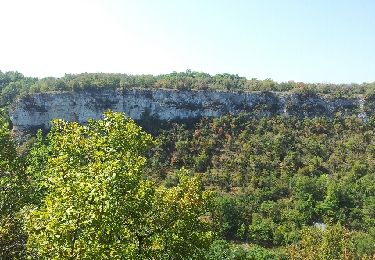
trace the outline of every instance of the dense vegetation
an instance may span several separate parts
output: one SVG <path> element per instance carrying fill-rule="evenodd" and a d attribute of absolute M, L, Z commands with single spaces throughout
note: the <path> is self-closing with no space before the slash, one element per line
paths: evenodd
<path fill-rule="evenodd" d="M 304 119 L 278 117 L 257 119 L 247 115 L 241 115 L 236 117 L 228 116 L 210 120 L 202 120 L 192 129 L 176 124 L 170 129 L 161 132 L 158 136 L 158 144 L 154 149 L 149 161 L 148 174 L 166 184 L 174 182 L 173 169 L 185 166 L 201 178 L 204 185 L 217 191 L 216 204 L 212 217 L 215 224 L 215 231 L 225 239 L 245 243 L 251 243 L 270 248 L 299 244 L 305 233 L 306 228 L 314 226 L 324 229 L 328 226 L 340 225 L 341 232 L 351 236 L 351 242 L 358 252 L 373 254 L 375 239 L 375 138 L 375 116 L 366 123 L 355 117 L 328 119 L 324 118 Z"/>
<path fill-rule="evenodd" d="M 86 126 L 56 120 L 48 136 L 38 135 L 21 146 L 14 144 L 5 115 L 0 117 L 0 259 L 253 259 L 372 259 L 375 255 L 375 115 L 364 121 L 355 117 L 315 118 L 272 117 L 260 118 L 245 114 L 202 120 L 188 124 L 151 121 L 140 122 L 149 133 L 144 132 L 136 123 L 120 114 L 107 112 L 103 120 L 92 121 Z M 52 90 L 74 90 L 103 87 L 132 87 L 209 88 L 232 90 L 294 90 L 307 87 L 319 92 L 338 93 L 345 90 L 348 95 L 371 93 L 371 84 L 338 86 L 316 85 L 289 82 L 293 87 L 280 87 L 284 84 L 270 81 L 247 80 L 233 75 L 211 75 L 187 71 L 157 76 L 137 76 L 110 74 L 93 74 L 67 75 L 60 79 L 43 79 L 27 78 L 18 73 L 0 73 L 1 106 L 8 106 L 17 96 L 33 92 Z M 190 77 L 189 85 L 180 85 Z M 202 79 L 208 80 L 198 86 Z"/>
<path fill-rule="evenodd" d="M 244 115 L 236 117 L 228 116 L 210 120 L 204 118 L 192 128 L 183 125 L 173 124 L 158 132 L 155 141 L 131 121 L 118 114 L 107 114 L 104 120 L 92 122 L 86 127 L 73 123 L 57 121 L 46 139 L 39 134 L 30 151 L 23 156 L 18 156 L 5 122 L 1 132 L 1 220 L 0 241 L 3 257 L 30 255 L 34 257 L 63 259 L 100 258 L 110 255 L 114 258 L 126 255 L 131 258 L 181 259 L 190 257 L 200 259 L 263 259 L 291 257 L 295 259 L 349 259 L 370 258 L 375 252 L 375 164 L 374 117 L 365 123 L 356 118 L 312 119 L 300 119 L 276 117 L 259 119 Z"/>

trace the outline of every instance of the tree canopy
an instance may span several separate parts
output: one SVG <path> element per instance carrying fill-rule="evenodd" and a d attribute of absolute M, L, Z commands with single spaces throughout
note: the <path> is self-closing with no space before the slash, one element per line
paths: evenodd
<path fill-rule="evenodd" d="M 48 159 L 42 169 L 40 184 L 43 185 L 45 194 L 40 205 L 30 211 L 27 217 L 28 248 L 33 255 L 49 259 L 121 259 L 125 258 L 134 259 L 182 259 L 187 257 L 198 258 L 201 249 L 209 246 L 212 235 L 203 217 L 209 210 L 210 193 L 203 191 L 196 178 L 189 179 L 185 171 L 179 172 L 179 180 L 176 186 L 169 188 L 158 185 L 151 180 L 143 178 L 142 172 L 145 161 L 144 153 L 153 142 L 152 137 L 144 132 L 130 119 L 120 114 L 106 113 L 103 120 L 89 122 L 86 126 L 56 120 L 49 135 L 47 147 Z M 41 171 L 39 166 L 36 170 Z"/>

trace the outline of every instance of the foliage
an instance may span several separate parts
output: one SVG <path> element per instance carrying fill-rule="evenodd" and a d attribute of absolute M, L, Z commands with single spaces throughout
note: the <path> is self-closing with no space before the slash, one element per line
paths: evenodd
<path fill-rule="evenodd" d="M 21 223 L 17 213 L 26 203 L 29 192 L 27 184 L 28 180 L 25 175 L 23 162 L 21 158 L 19 158 L 16 151 L 16 147 L 12 140 L 7 123 L 0 117 L 0 259 L 5 259 L 18 258 L 24 256 L 24 243 L 26 238 L 23 232 Z"/>
<path fill-rule="evenodd" d="M 311 228 L 307 228 L 302 231 L 302 236 L 301 241 L 297 244 L 289 246 L 288 250 L 290 259 L 358 259 L 371 259 L 375 254 L 375 250 L 373 246 L 364 247 L 358 250 L 358 243 L 356 246 L 355 244 L 358 238 L 345 228 L 340 225 L 334 225 L 323 229 Z M 361 239 L 359 240 L 363 242 L 365 240 Z"/>
<path fill-rule="evenodd" d="M 286 259 L 286 256 L 282 253 L 278 252 L 255 245 L 251 245 L 250 247 L 244 247 L 240 245 L 229 244 L 226 240 L 215 240 L 205 255 L 205 259 L 210 260 L 257 260 Z"/>
<path fill-rule="evenodd" d="M 28 213 L 26 224 L 28 239 L 27 245 L 30 254 L 38 257 L 58 259 L 120 259 L 124 258 L 137 259 L 171 258 L 175 259 L 190 258 L 198 258 L 202 249 L 209 245 L 212 234 L 208 228 L 208 223 L 204 216 L 210 205 L 210 193 L 203 191 L 197 178 L 188 178 L 186 171 L 180 172 L 178 184 L 170 188 L 156 185 L 153 181 L 143 178 L 142 171 L 145 160 L 144 153 L 153 142 L 151 136 L 145 133 L 130 119 L 120 114 L 106 113 L 103 120 L 89 122 L 87 126 L 64 122 L 60 120 L 55 121 L 44 150 L 49 155 L 42 168 L 30 169 L 30 172 L 42 171 L 39 176 L 45 195 L 40 206 L 36 207 Z"/>
<path fill-rule="evenodd" d="M 375 169 L 374 116 L 367 121 L 363 121 L 355 117 L 316 118 L 299 119 L 291 117 L 282 117 L 258 118 L 243 114 L 238 116 L 225 116 L 213 119 L 203 119 L 192 128 L 175 125 L 161 133 L 149 161 L 158 163 L 149 164 L 148 170 L 160 181 L 170 181 L 174 169 L 183 166 L 195 171 L 197 176 L 201 176 L 204 185 L 218 191 L 212 215 L 215 230 L 224 239 L 256 244 L 267 248 L 282 247 L 298 243 L 305 227 L 340 224 L 348 230 L 357 234 L 355 254 L 362 255 L 371 245 L 375 232 L 374 200 L 375 196 L 374 176 Z"/>

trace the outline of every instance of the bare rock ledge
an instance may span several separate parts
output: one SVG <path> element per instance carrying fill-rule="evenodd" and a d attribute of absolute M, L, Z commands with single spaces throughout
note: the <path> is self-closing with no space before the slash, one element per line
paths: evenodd
<path fill-rule="evenodd" d="M 365 118 L 374 113 L 375 101 L 368 101 L 359 96 L 351 98 L 334 98 L 322 95 L 312 94 L 302 94 L 278 92 L 239 92 L 178 90 L 156 89 L 131 89 L 121 90 L 104 89 L 75 92 L 53 92 L 32 94 L 20 99 L 14 103 L 10 110 L 10 115 L 14 131 L 23 131 L 30 132 L 40 128 L 45 130 L 49 129 L 51 120 L 56 118 L 60 118 L 69 121 L 76 121 L 80 123 L 86 123 L 89 118 L 98 119 L 102 117 L 103 112 L 109 109 L 115 111 L 123 112 L 136 120 L 141 120 L 146 117 L 153 117 L 161 120 L 174 121 L 207 117 L 217 117 L 229 113 L 235 115 L 241 112 L 254 113 L 261 116 L 281 115 L 303 117 L 315 117 L 324 116 L 331 117 L 336 114 L 347 115 L 354 115 Z"/>

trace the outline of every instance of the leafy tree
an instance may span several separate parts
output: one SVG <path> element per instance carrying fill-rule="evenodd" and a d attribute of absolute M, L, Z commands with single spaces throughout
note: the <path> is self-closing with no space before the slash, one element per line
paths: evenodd
<path fill-rule="evenodd" d="M 232 253 L 231 250 L 230 245 L 227 241 L 223 240 L 215 240 L 207 251 L 205 255 L 205 258 L 208 260 L 225 260 L 230 259 Z"/>
<path fill-rule="evenodd" d="M 203 253 L 201 249 L 209 246 L 212 234 L 209 230 L 209 221 L 205 215 L 210 205 L 210 192 L 204 192 L 197 178 L 187 178 L 187 171 L 181 171 L 178 185 L 170 188 L 156 185 L 153 181 L 143 178 L 142 170 L 146 159 L 143 155 L 153 142 L 151 136 L 145 133 L 130 119 L 121 114 L 107 112 L 102 120 L 89 122 L 87 126 L 82 126 L 76 123 L 69 123 L 59 120 L 55 121 L 48 137 L 47 152 L 48 158 L 41 170 L 40 180 L 45 190 L 45 196 L 42 201 L 42 205 L 31 210 L 27 216 L 26 226 L 28 237 L 28 252 L 35 257 L 59 259 L 174 259 L 197 258 Z"/>
<path fill-rule="evenodd" d="M 241 246 L 229 244 L 226 240 L 215 240 L 209 249 L 206 254 L 206 258 L 204 259 L 211 260 L 259 260 L 286 259 L 286 256 L 284 254 L 277 252 L 255 245 L 251 245 L 249 249 Z"/>
<path fill-rule="evenodd" d="M 357 241 L 358 235 L 352 233 L 348 230 L 340 225 L 332 225 L 334 226 L 329 226 L 325 229 L 311 228 L 307 228 L 302 231 L 302 237 L 299 243 L 288 247 L 289 257 L 292 259 L 317 259 L 321 260 L 330 259 L 371 259 L 374 255 L 375 252 L 373 246 L 368 247 L 368 241 L 366 246 L 363 242 L 365 241 L 363 238 Z M 365 239 L 369 239 L 371 244 L 371 238 L 368 237 Z M 357 250 L 359 246 L 362 250 Z M 359 245 L 358 246 L 358 242 L 363 244 Z"/>
<path fill-rule="evenodd" d="M 12 140 L 11 135 L 8 128 L 8 124 L 0 116 L 0 259 L 6 259 L 19 258 L 24 256 L 25 248 L 24 249 L 26 236 L 22 231 L 22 225 L 18 214 L 20 210 L 25 204 L 27 200 L 28 190 L 28 180 L 25 175 L 23 161 L 17 156 L 16 147 Z"/>

